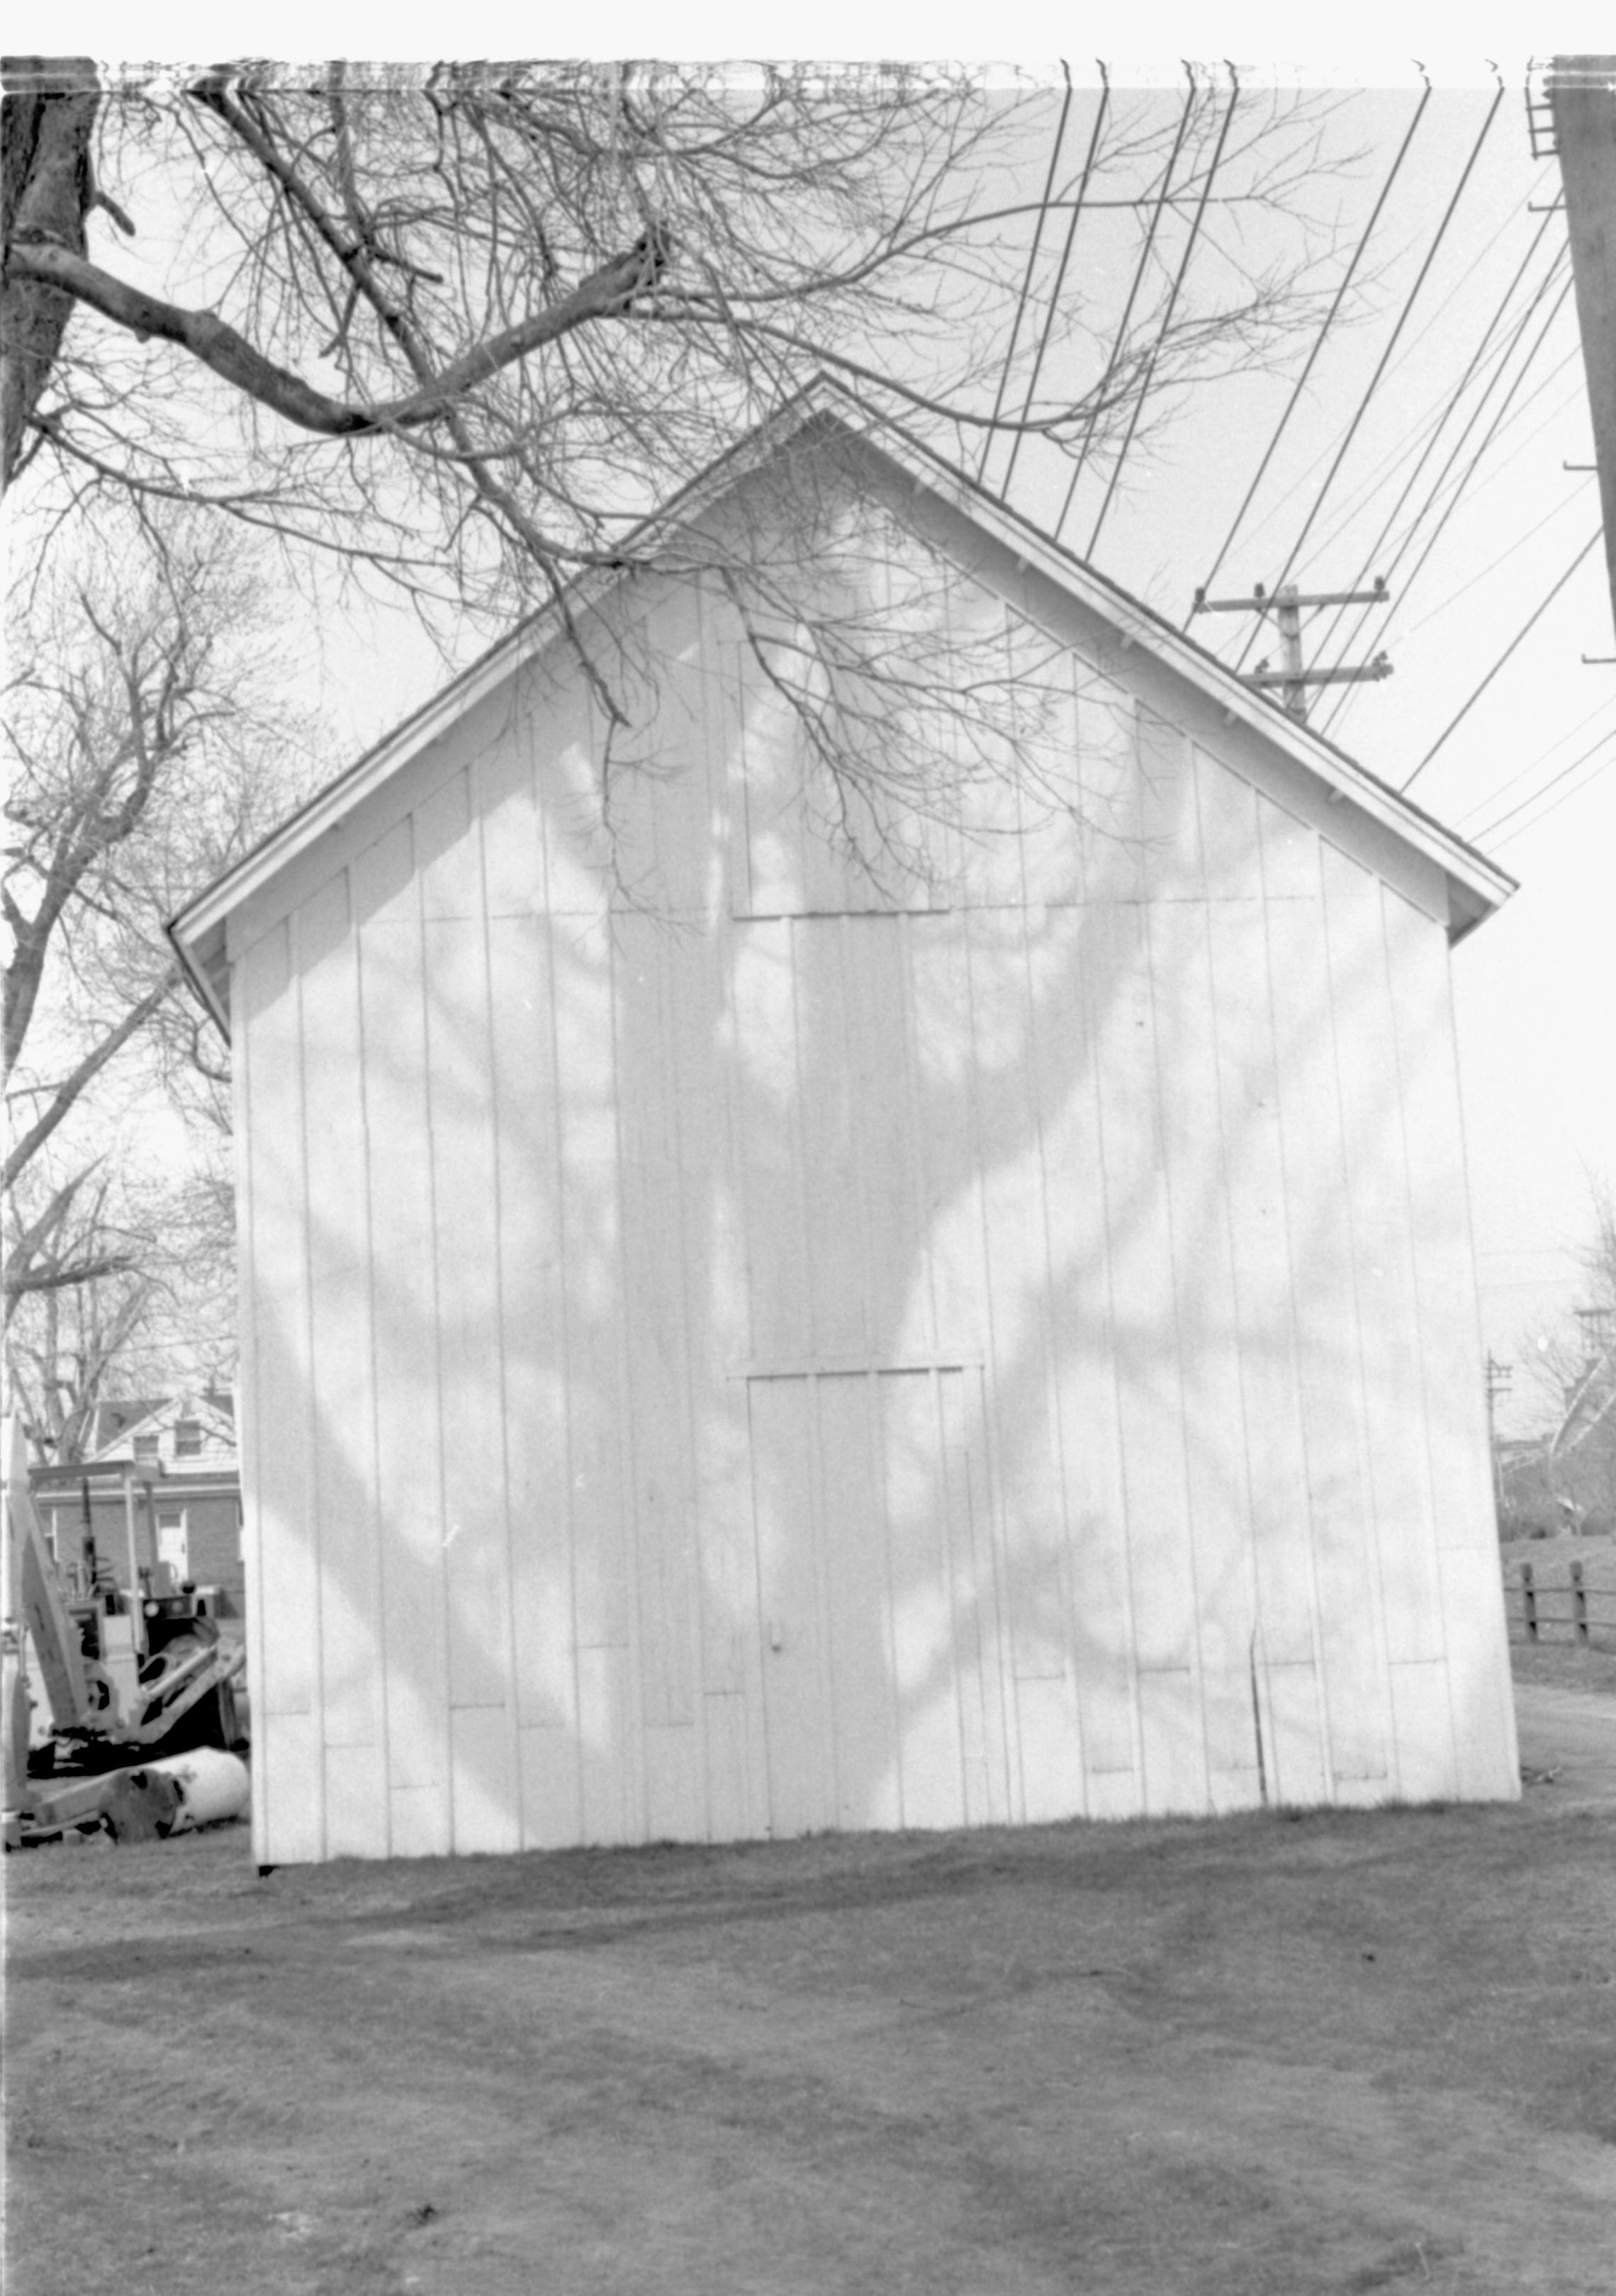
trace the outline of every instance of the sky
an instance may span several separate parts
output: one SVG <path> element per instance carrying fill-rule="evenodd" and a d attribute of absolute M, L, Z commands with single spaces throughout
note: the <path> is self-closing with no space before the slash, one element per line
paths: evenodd
<path fill-rule="evenodd" d="M 1416 450 L 1448 404 L 1522 259 L 1527 266 L 1495 341 L 1506 333 L 1564 245 L 1563 218 L 1532 212 L 1558 196 L 1558 169 L 1530 155 L 1522 94 L 1529 62 L 1518 33 L 1490 43 L 1505 99 L 1475 151 L 1499 81 L 1481 54 L 1428 63 L 1432 92 L 1365 257 L 1367 299 L 1326 341 L 1212 588 L 1225 597 L 1276 580 L 1355 415 L 1359 424 L 1289 576 L 1311 589 L 1353 586 L 1386 567 L 1393 610 L 1365 619 L 1352 660 L 1385 647 L 1394 675 L 1316 701 L 1312 720 L 1374 772 L 1397 784 L 1421 767 L 1413 795 L 1521 880 L 1519 892 L 1454 953 L 1454 979 L 1485 1346 L 1516 1370 L 1500 1424 L 1526 1425 L 1536 1400 L 1527 1368 L 1536 1344 L 1583 1296 L 1575 1254 L 1588 1229 L 1590 1184 L 1616 1177 L 1616 941 L 1604 920 L 1616 829 L 1616 627 L 1596 545 L 1459 722 L 1445 732 L 1599 526 L 1595 480 L 1566 466 L 1593 461 L 1571 299 L 1550 320 L 1506 422 L 1418 571 L 1429 521 L 1392 571 L 1400 523 L 1380 543 Z M 1289 398 L 1304 344 L 1283 369 L 1197 390 L 1149 450 L 1132 453 L 1092 553 L 1102 570 L 1182 623 L 1220 547 Z M 1309 65 L 1241 64 L 1243 80 L 1334 89 L 1314 209 L 1333 222 L 1342 255 L 1356 243 L 1421 98 L 1421 70 L 1385 47 L 1373 59 Z M 442 681 L 443 670 L 410 623 L 383 619 L 326 651 L 317 679 L 340 767 Z M 1109 61 L 1116 86 L 1153 84 L 1169 119 L 1182 83 L 1175 54 L 1236 46 L 1232 19 L 1198 33 L 1129 11 L 1127 32 L 1155 62 Z M 727 53 L 746 37 L 719 11 L 695 12 L 648 38 L 630 9 L 591 17 L 600 52 Z M 204 54 L 218 37 L 217 23 L 168 10 L 85 30 L 100 53 Z M 1073 260 L 1099 324 L 1127 290 L 1136 243 L 1113 219 L 1085 217 Z M 1031 454 L 1020 463 L 1011 500 L 1043 525 L 1054 524 L 1063 484 Z M 1079 163 L 1097 102 L 1094 63 L 1077 60 L 1062 173 Z M 525 37 L 486 10 L 456 20 L 461 53 L 521 52 Z M 1253 633 L 1243 616 L 1196 617 L 1191 633 L 1233 661 Z M 275 20 L 279 53 L 334 46 L 331 18 Z M 859 12 L 863 37 L 833 41 L 835 16 L 816 12 L 812 53 L 857 53 L 882 18 Z M 349 53 L 402 53 L 398 38 L 349 11 Z M 1460 429 L 1456 409 L 1406 506 L 1422 504 Z M 1085 549 L 1101 496 L 1082 494 L 1062 538 Z M 1417 295 L 1408 296 L 1467 161 L 1470 172 Z M 1284 53 L 1278 27 L 1235 49 L 1259 58 Z M 1035 268 L 1029 311 L 1054 273 L 1054 234 Z M 1046 136 L 1052 139 L 1062 102 L 1058 67 L 1051 62 Z M 1401 314 L 1402 332 L 1366 405 L 1364 397 Z M 1555 274 L 1518 357 L 1551 309 Z M 1259 225 L 1248 255 L 1268 250 Z M 1035 53 L 1031 26 L 1015 47 Z"/>

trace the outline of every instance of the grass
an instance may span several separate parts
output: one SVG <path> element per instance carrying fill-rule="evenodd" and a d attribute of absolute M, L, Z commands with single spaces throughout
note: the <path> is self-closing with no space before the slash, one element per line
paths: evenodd
<path fill-rule="evenodd" d="M 441 2296 L 956 2292 L 958 2296 L 1300 2296 L 1385 2288 L 1478 2296 L 1608 2291 L 1616 2194 L 1616 1812 L 1557 1813 L 1552 1789 L 1511 1807 L 1345 1813 L 282 1870 L 258 1881 L 239 1830 L 143 1849 L 40 1851 L 8 1863 L 12 1918 L 11 2095 L 15 2296 L 422 2292 Z"/>

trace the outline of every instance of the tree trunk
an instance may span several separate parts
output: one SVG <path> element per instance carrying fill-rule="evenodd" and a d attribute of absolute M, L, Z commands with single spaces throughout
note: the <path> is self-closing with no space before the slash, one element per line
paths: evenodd
<path fill-rule="evenodd" d="M 73 302 L 72 296 L 37 279 L 13 275 L 9 257 L 14 242 L 51 243 L 82 257 L 86 248 L 85 220 L 94 195 L 89 144 L 100 96 L 93 62 L 78 59 L 11 58 L 0 64 L 6 87 L 0 111 L 0 153 L 3 157 L 4 271 L 0 288 L 0 423 L 4 427 L 0 484 L 8 484 L 21 460 L 27 427 L 55 364 Z"/>

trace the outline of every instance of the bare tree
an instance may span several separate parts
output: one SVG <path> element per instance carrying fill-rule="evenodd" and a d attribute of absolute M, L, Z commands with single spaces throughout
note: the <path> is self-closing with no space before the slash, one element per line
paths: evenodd
<path fill-rule="evenodd" d="M 12 1132 L 2 1177 L 9 1190 L 135 1038 L 163 1041 L 172 1065 L 187 1044 L 185 1023 L 175 1017 L 176 967 L 161 927 L 173 910 L 267 828 L 308 771 L 296 749 L 300 725 L 279 702 L 272 625 L 254 573 L 217 533 L 187 520 L 129 534 L 117 566 L 58 567 L 26 594 L 12 620 L 4 738 L 8 758 L 7 845 L 0 898 L 12 945 L 4 972 L 4 1061 Z"/>
<path fill-rule="evenodd" d="M 1192 77 L 1183 105 L 1113 105 L 1083 196 L 1090 208 L 1188 211 L 1210 195 L 1204 246 L 1254 209 L 1292 218 L 1291 259 L 1254 276 L 1234 238 L 1177 292 L 1158 258 L 1120 345 L 1088 339 L 1086 299 L 1070 292 L 1051 316 L 1041 397 L 998 390 L 1024 284 L 1026 251 L 1052 111 L 1049 92 L 946 68 L 541 63 L 218 68 L 102 75 L 85 62 L 16 59 L 6 78 L 5 473 L 45 463 L 62 482 L 180 495 L 377 570 L 420 596 L 506 613 L 592 565 L 619 563 L 628 529 L 819 369 L 874 391 L 884 406 L 978 445 L 991 433 L 1038 433 L 1073 455 L 1092 453 L 1182 384 L 1272 356 L 1309 307 L 1301 287 L 1324 133 L 1317 106 Z M 134 217 L 152 214 L 174 234 L 155 267 L 133 250 Z M 1058 221 L 1079 194 L 1076 160 L 1050 202 Z"/>
<path fill-rule="evenodd" d="M 225 1068 L 178 982 L 163 920 L 266 829 L 309 778 L 299 718 L 287 712 L 261 576 L 210 522 L 173 512 L 125 521 L 112 564 L 57 559 L 13 602 L 5 723 L 8 842 L 0 893 L 11 943 L 4 980 L 8 1144 L 4 1170 L 7 1370 L 42 1441 L 71 1457 L 104 1393 L 177 1359 L 227 1372 L 231 1251 Z M 191 1123 L 192 1149 L 168 1171 L 153 1171 L 124 1114 L 155 1103 L 180 1108 Z"/>

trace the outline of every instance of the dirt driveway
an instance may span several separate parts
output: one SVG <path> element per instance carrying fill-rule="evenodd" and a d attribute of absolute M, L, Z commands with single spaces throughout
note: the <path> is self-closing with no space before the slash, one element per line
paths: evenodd
<path fill-rule="evenodd" d="M 1426 2296 L 1610 2295 L 1616 2223 L 1616 1808 L 1554 1782 L 1510 1808 L 1239 1820 L 285 1870 L 258 1880 L 242 1829 L 142 1849 L 40 1851 L 11 1860 L 10 2115 L 14 2295 L 447 2296 L 819 2296 L 841 2290 L 931 2296 L 1283 2296 L 1405 2287 Z"/>

